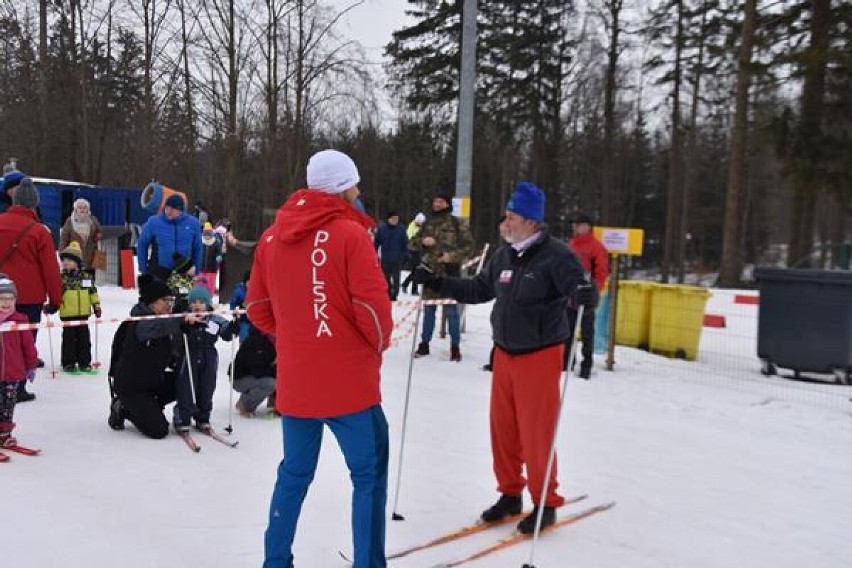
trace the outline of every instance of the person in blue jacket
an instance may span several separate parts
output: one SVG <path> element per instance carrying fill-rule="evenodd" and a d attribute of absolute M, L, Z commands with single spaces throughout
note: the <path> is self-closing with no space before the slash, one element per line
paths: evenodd
<path fill-rule="evenodd" d="M 200 270 L 202 255 L 201 226 L 197 218 L 185 213 L 185 202 L 179 195 L 172 195 L 167 199 L 162 213 L 148 219 L 143 228 L 137 243 L 137 256 L 139 272 L 152 274 L 163 280 L 167 279 L 170 273 L 175 267 L 175 259 L 182 257 L 192 259 L 193 265 L 189 273 L 194 274 Z"/>
<path fill-rule="evenodd" d="M 249 270 L 244 273 L 242 281 L 236 285 L 231 295 L 230 304 L 230 309 L 246 309 L 246 301 L 247 290 L 251 272 Z M 251 326 L 249 321 L 245 314 L 241 314 L 235 318 L 238 323 L 238 335 L 241 344 L 245 342 L 248 338 Z"/>
<path fill-rule="evenodd" d="M 390 211 L 386 221 L 378 228 L 375 238 L 375 246 L 381 257 L 381 266 L 388 284 L 390 300 L 395 302 L 399 293 L 401 268 L 408 254 L 408 240 L 405 229 L 400 223 L 400 215 L 395 211 Z"/>

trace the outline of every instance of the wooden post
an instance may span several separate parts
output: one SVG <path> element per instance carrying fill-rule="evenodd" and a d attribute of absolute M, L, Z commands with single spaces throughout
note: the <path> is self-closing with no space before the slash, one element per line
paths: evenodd
<path fill-rule="evenodd" d="M 610 276 L 610 284 L 609 289 L 610 299 L 608 329 L 608 344 L 606 364 L 606 370 L 612 371 L 615 363 L 614 357 L 617 323 L 618 284 L 620 276 L 620 255 L 612 255 L 612 264 Z"/>

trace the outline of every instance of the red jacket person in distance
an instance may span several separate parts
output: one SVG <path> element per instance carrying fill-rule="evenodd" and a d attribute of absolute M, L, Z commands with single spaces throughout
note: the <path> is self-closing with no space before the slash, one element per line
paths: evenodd
<path fill-rule="evenodd" d="M 347 155 L 328 149 L 312 156 L 307 167 L 308 189 L 295 192 L 279 210 L 274 224 L 262 236 L 256 251 L 247 298 L 247 314 L 252 323 L 264 333 L 274 334 L 277 353 L 276 407 L 282 418 L 284 457 L 279 466 L 266 534 L 264 568 L 289 568 L 293 562 L 291 548 L 301 507 L 316 468 L 323 428 L 328 425 L 341 447 L 353 479 L 353 531 L 356 568 L 385 568 L 384 548 L 388 453 L 388 427 L 381 407 L 380 372 L 383 351 L 388 347 L 393 324 L 387 286 L 368 232 L 375 223 L 351 204 L 359 196 L 357 167 Z"/>
<path fill-rule="evenodd" d="M 590 380 L 593 363 L 593 350 L 594 346 L 596 310 L 600 293 L 604 289 L 609 272 L 609 259 L 607 250 L 604 246 L 594 235 L 592 231 L 594 224 L 592 217 L 587 214 L 580 214 L 572 224 L 574 236 L 568 243 L 569 247 L 575 253 L 587 274 L 589 274 L 594 286 L 592 303 L 584 312 L 581 324 L 582 344 L 582 361 L 580 366 L 579 377 Z M 572 309 L 572 320 L 576 317 L 576 311 Z M 571 363 L 565 360 L 565 368 Z M 568 343 L 566 343 L 566 359 L 567 355 Z M 574 329 L 573 321 L 570 329 Z"/>

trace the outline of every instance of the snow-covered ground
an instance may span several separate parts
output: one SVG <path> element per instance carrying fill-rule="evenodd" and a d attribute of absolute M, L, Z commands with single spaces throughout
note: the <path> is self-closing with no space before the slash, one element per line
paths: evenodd
<path fill-rule="evenodd" d="M 536 552 L 537 568 L 788 567 L 846 568 L 852 557 L 852 418 L 848 412 L 784 402 L 768 395 L 770 387 L 758 381 L 748 390 L 728 389 L 723 382 L 685 380 L 680 371 L 697 364 L 712 368 L 713 360 L 661 365 L 657 357 L 633 350 L 620 350 L 615 374 L 598 369 L 592 381 L 571 380 L 559 440 L 559 478 L 564 495 L 590 494 L 588 501 L 565 510 L 616 500 L 616 508 L 543 537 Z M 41 331 L 38 344 L 48 363 L 32 387 L 39 399 L 17 406 L 18 437 L 24 444 L 41 447 L 44 455 L 34 458 L 12 454 L 12 462 L 0 465 L 0 514 L 4 528 L 0 558 L 2 568 L 140 568 L 186 566 L 210 568 L 260 567 L 268 500 L 282 451 L 278 420 L 233 418 L 237 450 L 201 438 L 203 452 L 193 455 L 175 435 L 161 441 L 144 440 L 132 427 L 116 433 L 105 425 L 109 398 L 105 375 L 50 378 L 47 332 Z M 398 510 L 407 521 L 388 521 L 388 551 L 421 542 L 472 520 L 496 498 L 490 460 L 488 428 L 489 374 L 480 370 L 490 347 L 487 305 L 470 308 L 461 364 L 448 362 L 448 343 L 435 341 L 432 356 L 415 362 Z M 294 550 L 298 568 L 342 568 L 336 550 L 350 550 L 350 487 L 347 471 L 333 437 L 326 436 L 316 479 L 305 503 Z M 393 503 L 410 347 L 410 338 L 387 352 L 383 374 L 384 406 L 391 426 L 392 448 L 389 514 Z M 511 529 L 507 527 L 392 562 L 401 568 L 426 567 L 470 553 Z M 221 429 L 229 423 L 229 393 L 225 371 L 231 348 L 221 343 L 221 373 L 212 422 Z M 530 551 L 525 543 L 471 565 L 484 567 L 520 567 Z M 115 288 L 103 288 L 105 317 L 126 314 L 136 294 Z M 106 364 L 114 325 L 100 331 L 98 357 Z M 53 351 L 59 357 L 59 333 L 53 331 Z M 399 318 L 409 309 L 398 305 Z"/>

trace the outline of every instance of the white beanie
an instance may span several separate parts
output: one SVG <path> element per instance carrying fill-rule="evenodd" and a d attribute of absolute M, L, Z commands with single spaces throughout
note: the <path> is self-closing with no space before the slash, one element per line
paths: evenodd
<path fill-rule="evenodd" d="M 307 178 L 308 188 L 332 194 L 339 194 L 357 185 L 360 179 L 357 167 L 351 158 L 344 153 L 334 150 L 323 150 L 313 155 L 310 159 L 307 166 Z"/>
<path fill-rule="evenodd" d="M 418 212 L 415 217 L 414 220 L 416 224 L 421 225 L 426 221 L 426 217 L 425 216 L 422 212 Z"/>

